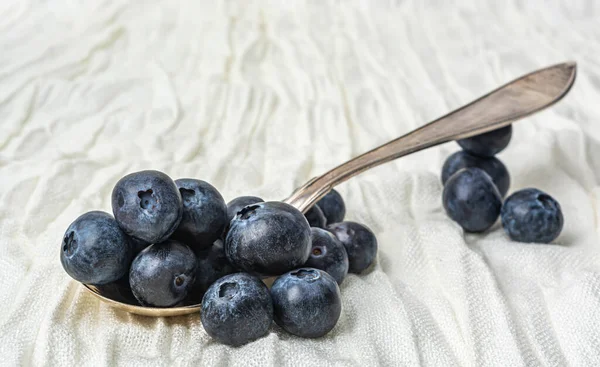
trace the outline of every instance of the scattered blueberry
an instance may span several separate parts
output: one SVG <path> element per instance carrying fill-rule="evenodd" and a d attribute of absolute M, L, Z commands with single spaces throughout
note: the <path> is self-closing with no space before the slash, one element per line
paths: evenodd
<path fill-rule="evenodd" d="M 148 170 L 129 174 L 119 180 L 113 190 L 112 195 L 112 207 L 115 218 L 120 227 L 129 235 L 150 244 L 164 241 L 173 233 L 179 224 L 182 216 L 182 200 L 176 185 L 167 175 L 161 172 Z"/>
<path fill-rule="evenodd" d="M 512 132 L 512 125 L 508 125 L 508 126 L 479 135 L 457 141 L 462 148 L 472 154 L 484 157 L 491 157 L 497 154 L 506 148 L 511 140 Z"/>
<path fill-rule="evenodd" d="M 91 211 L 80 216 L 69 226 L 64 235 L 61 247 L 61 263 L 66 272 L 74 279 L 85 284 L 92 284 L 97 285 L 109 283 L 118 280 L 126 274 L 133 257 L 132 247 L 127 237 L 120 228 L 115 220 L 110 214 L 99 211 Z"/>
<path fill-rule="evenodd" d="M 548 194 L 537 189 L 531 188 L 527 188 L 516 192 L 507 198 L 501 210 L 501 218 L 504 229 L 511 239 L 515 241 L 531 243 L 549 243 L 558 237 L 563 227 L 564 222 L 561 208 L 558 202 Z"/>
<path fill-rule="evenodd" d="M 302 213 L 294 207 L 288 204 L 280 202 L 266 202 L 249 205 L 243 208 L 230 223 L 230 227 L 226 239 L 225 250 L 230 263 L 237 268 L 250 273 L 264 275 L 278 275 L 303 265 L 307 260 L 311 250 L 310 241 L 310 228 L 306 219 Z"/>
<path fill-rule="evenodd" d="M 196 258 L 194 253 L 189 247 L 174 240 L 169 240 L 162 243 L 154 244 L 143 250 L 133 261 L 130 271 L 130 285 L 136 299 L 144 306 L 165 307 L 170 307 L 178 304 L 185 298 L 194 283 L 196 268 Z"/>
<path fill-rule="evenodd" d="M 245 273 L 236 273 L 221 278 L 211 285 L 202 299 L 201 321 L 207 333 L 219 342 L 233 346 L 239 346 L 260 338 L 267 334 L 273 319 L 273 306 L 271 296 L 267 287 L 260 279 Z"/>
<path fill-rule="evenodd" d="M 236 272 L 235 268 L 230 264 L 225 254 L 223 242 L 217 239 L 211 247 L 201 252 L 196 252 L 197 256 L 197 269 L 194 284 L 188 295 L 187 304 L 196 304 L 200 303 L 205 292 L 215 281 L 226 275 L 231 274 Z"/>
<path fill-rule="evenodd" d="M 338 284 L 342 283 L 348 272 L 349 264 L 348 256 L 344 245 L 330 232 L 320 228 L 311 228 L 311 240 L 312 248 L 310 256 L 308 260 L 304 266 L 324 270 L 335 279 Z"/>
<path fill-rule="evenodd" d="M 338 285 L 334 279 L 324 271 L 311 268 L 301 268 L 287 273 L 277 278 L 273 284 L 271 291 L 273 301 L 274 315 L 275 322 L 289 333 L 302 337 L 315 338 L 323 336 L 333 329 L 339 319 L 342 307 L 340 291 Z"/>
<path fill-rule="evenodd" d="M 265 202 L 262 198 L 254 196 L 242 196 L 234 199 L 227 203 L 227 209 L 228 223 L 235 217 L 238 212 L 246 206 L 257 203 Z"/>
<path fill-rule="evenodd" d="M 378 247 L 377 240 L 373 232 L 368 227 L 355 222 L 347 221 L 328 226 L 328 230 L 333 233 L 336 237 L 344 246 L 347 253 L 349 264 L 349 272 L 358 274 L 365 270 L 372 264 L 376 257 Z"/>
<path fill-rule="evenodd" d="M 336 190 L 332 189 L 331 191 L 318 201 L 316 205 L 318 205 L 322 211 L 325 216 L 327 224 L 331 224 L 340 222 L 344 219 L 346 211 L 345 205 L 344 201 L 342 197 Z"/>
<path fill-rule="evenodd" d="M 181 195 L 183 203 L 183 215 L 180 223 L 172 237 L 186 244 L 196 251 L 210 247 L 222 234 L 227 223 L 227 206 L 223 198 L 216 188 L 204 181 L 186 178 L 176 180 L 175 183 Z"/>
<path fill-rule="evenodd" d="M 497 219 L 502 206 L 502 198 L 497 188 L 492 181 L 489 175 L 479 168 L 467 168 L 458 171 L 446 182 L 443 192 L 443 205 L 449 217 L 460 225 L 468 232 L 479 232 L 484 231 L 493 225 Z"/>
<path fill-rule="evenodd" d="M 474 167 L 481 169 L 487 173 L 497 187 L 502 197 L 504 197 L 508 191 L 510 184 L 510 176 L 508 171 L 504 164 L 495 157 L 485 158 L 473 155 L 465 151 L 458 151 L 449 156 L 444 163 L 442 170 L 442 183 L 445 184 L 448 179 L 455 173 L 461 169 Z"/>
<path fill-rule="evenodd" d="M 325 228 L 326 226 L 326 219 L 322 211 L 318 205 L 313 205 L 305 214 L 305 216 L 310 226 L 310 227 Z"/>

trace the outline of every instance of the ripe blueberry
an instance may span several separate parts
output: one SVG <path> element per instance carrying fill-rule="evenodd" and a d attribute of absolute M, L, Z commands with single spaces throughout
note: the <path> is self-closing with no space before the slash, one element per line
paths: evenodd
<path fill-rule="evenodd" d="M 219 342 L 233 346 L 239 346 L 257 339 L 266 335 L 273 320 L 273 305 L 269 291 L 265 284 L 259 279 L 246 273 L 236 273 L 221 278 L 211 285 L 203 297 L 201 313 L 201 321 L 207 333 Z"/>
<path fill-rule="evenodd" d="M 196 251 L 210 247 L 222 234 L 227 223 L 227 206 L 223 198 L 216 188 L 207 182 L 199 180 L 186 178 L 176 180 L 175 183 L 181 195 L 183 203 L 183 215 L 180 223 L 172 237 L 186 244 Z"/>
<path fill-rule="evenodd" d="M 169 240 L 165 242 L 151 245 L 138 254 L 132 263 L 129 276 L 131 288 L 136 299 L 144 306 L 165 307 L 175 306 L 185 298 L 194 283 L 197 264 L 195 254 L 189 247 L 174 240 Z"/>
<path fill-rule="evenodd" d="M 449 217 L 460 225 L 468 232 L 480 232 L 485 230 L 492 226 L 498 218 L 502 205 L 502 200 L 499 191 L 492 181 L 489 175 L 479 168 L 467 168 L 458 171 L 446 182 L 443 192 L 443 205 Z"/>
<path fill-rule="evenodd" d="M 121 278 L 127 273 L 133 257 L 133 250 L 128 238 L 122 231 L 115 220 L 110 214 L 99 211 L 91 211 L 80 216 L 69 226 L 64 235 L 61 247 L 61 263 L 66 272 L 73 278 L 81 283 L 98 285 L 113 282 Z"/>
<path fill-rule="evenodd" d="M 277 278 L 273 284 L 271 291 L 273 302 L 275 322 L 285 330 L 290 333 L 301 337 L 312 338 L 322 337 L 334 328 L 340 316 L 342 307 L 340 291 L 337 283 L 327 272 L 312 268 L 301 268 L 287 273 Z"/>
<path fill-rule="evenodd" d="M 378 246 L 377 240 L 373 232 L 366 226 L 355 222 L 347 221 L 338 223 L 328 226 L 328 230 L 333 233 L 336 237 L 344 246 L 347 253 L 349 264 L 349 272 L 359 274 L 370 266 L 376 258 Z"/>
<path fill-rule="evenodd" d="M 548 194 L 537 189 L 531 188 L 527 188 L 516 192 L 507 198 L 501 210 L 501 217 L 503 226 L 506 232 L 512 240 L 531 243 L 550 243 L 559 235 L 563 227 L 564 220 L 561 208 L 558 202 Z"/>
<path fill-rule="evenodd" d="M 168 238 L 176 229 L 180 222 L 182 215 L 182 202 L 180 194 L 175 184 L 166 174 L 156 171 L 141 171 L 127 175 L 118 181 L 112 192 L 112 207 L 115 218 L 120 227 L 129 235 L 149 244 L 162 242 Z"/>
<path fill-rule="evenodd" d="M 280 202 L 266 202 L 249 205 L 243 208 L 230 223 L 230 228 L 226 236 L 225 252 L 231 264 L 237 268 L 250 273 L 264 275 L 278 275 L 303 265 L 309 257 L 310 251 L 310 228 L 306 219 L 302 213 L 291 205 Z"/>
<path fill-rule="evenodd" d="M 311 228 L 311 240 L 312 248 L 310 256 L 308 260 L 304 266 L 324 270 L 334 278 L 338 284 L 341 284 L 348 272 L 349 264 L 348 256 L 344 245 L 329 231 L 319 228 Z"/>
<path fill-rule="evenodd" d="M 458 144 L 465 150 L 472 154 L 484 157 L 491 157 L 505 149 L 511 140 L 512 132 L 512 125 L 508 125 L 508 126 L 479 135 L 464 139 L 458 141 Z"/>
<path fill-rule="evenodd" d="M 326 219 L 327 224 L 331 224 L 343 221 L 346 211 L 345 205 L 344 201 L 342 197 L 336 190 L 332 189 L 331 191 L 318 201 L 316 205 L 318 205 L 322 211 Z"/>

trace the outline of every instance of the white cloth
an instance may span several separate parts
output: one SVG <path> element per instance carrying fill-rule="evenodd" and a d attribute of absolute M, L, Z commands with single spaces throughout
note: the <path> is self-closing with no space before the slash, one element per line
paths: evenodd
<path fill-rule="evenodd" d="M 79 365 L 384 366 L 600 366 L 600 245 L 598 239 L 600 160 L 600 2 L 594 0 L 532 1 L 373 1 L 246 2 L 242 1 L 87 1 L 83 2 L 18 0 L 0 2 L 0 351 L 0 365 Z M 210 340 L 197 316 L 155 319 L 125 314 L 100 302 L 64 273 L 59 260 L 60 240 L 69 223 L 87 210 L 110 210 L 110 193 L 115 182 L 126 173 L 143 169 L 161 169 L 174 178 L 197 177 L 218 186 L 227 201 L 243 193 L 282 200 L 298 185 L 348 159 L 411 130 L 526 72 L 569 59 L 579 62 L 579 77 L 571 93 L 555 107 L 516 124 L 509 149 L 499 155 L 512 173 L 512 190 L 534 186 L 546 191 L 561 202 L 565 218 L 564 234 L 552 245 L 528 245 L 509 241 L 499 224 L 483 235 L 467 235 L 446 217 L 441 206 L 440 168 L 445 158 L 459 147 L 451 143 L 409 156 L 360 175 L 339 187 L 347 203 L 347 218 L 368 224 L 378 236 L 380 251 L 375 269 L 361 276 L 350 275 L 342 286 L 343 312 L 337 327 L 327 336 L 316 340 L 294 338 L 274 327 L 267 337 L 235 350 Z"/>

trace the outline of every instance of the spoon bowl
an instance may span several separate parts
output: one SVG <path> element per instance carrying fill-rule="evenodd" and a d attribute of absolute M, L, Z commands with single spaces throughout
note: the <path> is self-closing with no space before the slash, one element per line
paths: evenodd
<path fill-rule="evenodd" d="M 360 173 L 384 163 L 415 152 L 450 141 L 462 139 L 488 132 L 508 125 L 518 120 L 551 106 L 566 95 L 575 81 L 576 73 L 576 62 L 566 62 L 532 72 L 510 82 L 464 106 L 407 134 L 359 156 L 341 165 L 318 177 L 312 179 L 296 190 L 284 201 L 305 212 L 336 185 Z M 134 314 L 155 317 L 179 316 L 199 312 L 201 308 L 200 304 L 167 308 L 143 307 L 101 292 L 98 288 L 88 285 L 83 286 L 96 297 L 110 306 Z M 269 287 L 276 278 L 272 277 L 263 280 Z"/>

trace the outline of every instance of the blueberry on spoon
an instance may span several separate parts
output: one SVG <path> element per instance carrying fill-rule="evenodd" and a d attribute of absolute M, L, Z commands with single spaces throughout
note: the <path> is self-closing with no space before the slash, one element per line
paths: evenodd
<path fill-rule="evenodd" d="M 116 281 L 127 273 L 133 257 L 133 250 L 128 238 L 122 231 L 111 214 L 99 211 L 91 211 L 80 216 L 69 226 L 63 237 L 60 254 L 62 266 L 69 275 L 76 280 L 85 284 L 101 285 Z"/>
<path fill-rule="evenodd" d="M 165 242 L 151 245 L 138 254 L 131 266 L 129 277 L 131 289 L 137 300 L 144 306 L 161 307 L 173 307 L 185 299 L 194 283 L 197 264 L 195 254 L 189 247 L 174 240 L 169 240 Z"/>
<path fill-rule="evenodd" d="M 204 181 L 186 178 L 176 180 L 175 183 L 181 195 L 183 203 L 183 212 L 181 221 L 172 237 L 190 246 L 195 251 L 205 249 L 209 247 L 222 235 L 227 223 L 227 206 L 223 198 L 216 188 L 210 184 Z"/>
<path fill-rule="evenodd" d="M 149 244 L 163 242 L 175 231 L 181 220 L 182 214 L 182 200 L 177 187 L 170 177 L 161 172 L 149 170 L 132 173 L 120 179 L 112 191 L 112 208 L 116 221 L 126 234 Z"/>

